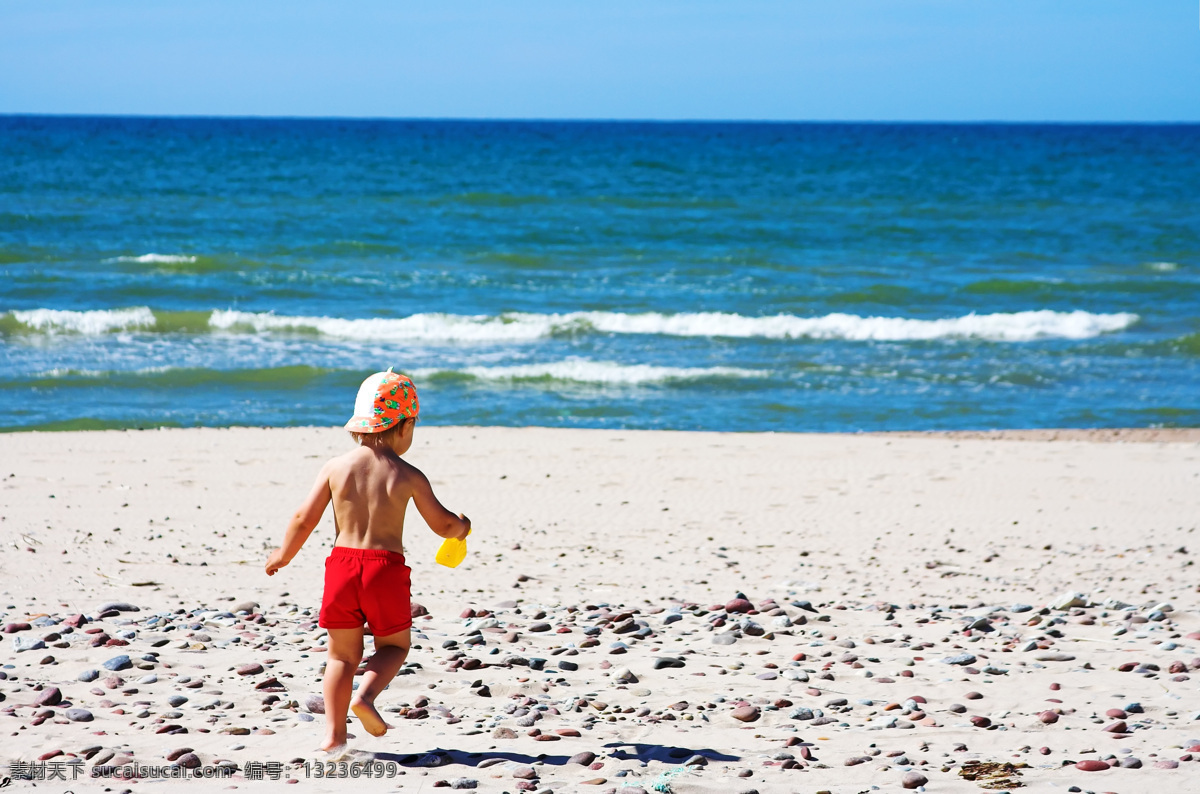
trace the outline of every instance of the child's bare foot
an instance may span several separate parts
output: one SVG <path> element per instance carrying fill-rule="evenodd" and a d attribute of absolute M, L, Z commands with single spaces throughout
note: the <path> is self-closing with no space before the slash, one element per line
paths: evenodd
<path fill-rule="evenodd" d="M 350 709 L 360 721 L 366 731 L 376 737 L 384 735 L 390 726 L 385 722 L 375 708 L 373 703 L 356 697 L 351 703 Z"/>
<path fill-rule="evenodd" d="M 327 757 L 325 760 L 338 760 L 343 756 L 348 753 L 349 749 L 346 739 L 344 737 L 340 738 L 327 736 L 318 748 L 325 753 Z"/>

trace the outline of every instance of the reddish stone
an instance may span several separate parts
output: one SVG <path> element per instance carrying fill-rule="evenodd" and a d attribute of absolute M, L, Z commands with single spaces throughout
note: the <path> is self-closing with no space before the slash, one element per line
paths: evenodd
<path fill-rule="evenodd" d="M 1101 760 L 1090 759 L 1080 761 L 1075 764 L 1076 768 L 1082 771 L 1101 771 L 1109 769 L 1109 764 Z"/>

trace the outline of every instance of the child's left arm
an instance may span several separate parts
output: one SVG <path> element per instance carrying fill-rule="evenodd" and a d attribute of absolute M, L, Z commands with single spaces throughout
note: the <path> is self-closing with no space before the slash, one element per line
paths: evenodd
<path fill-rule="evenodd" d="M 286 530 L 283 545 L 272 552 L 264 568 L 268 576 L 274 575 L 279 569 L 289 564 L 318 524 L 332 496 L 329 481 L 332 460 L 322 468 L 309 495 L 292 517 Z"/>

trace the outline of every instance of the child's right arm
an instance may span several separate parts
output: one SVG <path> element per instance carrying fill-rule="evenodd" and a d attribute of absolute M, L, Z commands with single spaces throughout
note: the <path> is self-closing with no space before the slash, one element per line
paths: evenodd
<path fill-rule="evenodd" d="M 329 481 L 332 460 L 323 466 L 307 498 L 293 516 L 286 530 L 283 545 L 271 554 L 265 566 L 266 573 L 270 576 L 289 563 L 298 552 L 318 524 L 332 497 Z"/>
<path fill-rule="evenodd" d="M 465 538 L 471 527 L 470 520 L 463 514 L 455 515 L 443 506 L 434 494 L 431 485 L 424 474 L 414 468 L 413 487 L 413 501 L 423 518 L 435 534 L 445 538 Z"/>

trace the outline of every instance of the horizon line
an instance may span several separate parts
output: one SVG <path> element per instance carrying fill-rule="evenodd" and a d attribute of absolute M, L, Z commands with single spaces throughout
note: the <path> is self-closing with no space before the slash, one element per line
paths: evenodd
<path fill-rule="evenodd" d="M 131 113 L 19 112 L 0 111 L 0 118 L 144 119 L 183 120 L 231 120 L 398 122 L 484 123 L 488 122 L 583 124 L 689 124 L 798 125 L 802 124 L 933 125 L 1089 126 L 1200 126 L 1200 120 L 1029 120 L 980 119 L 740 119 L 601 117 L 467 116 L 394 116 L 296 115 Z"/>

